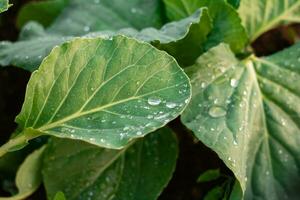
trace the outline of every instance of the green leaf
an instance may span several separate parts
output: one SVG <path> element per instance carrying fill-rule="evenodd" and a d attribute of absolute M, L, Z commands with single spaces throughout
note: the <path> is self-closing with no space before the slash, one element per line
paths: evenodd
<path fill-rule="evenodd" d="M 243 24 L 247 31 L 251 42 L 252 42 L 265 32 L 273 28 L 283 22 L 300 22 L 300 0 L 242 0 L 238 11 L 242 20 Z"/>
<path fill-rule="evenodd" d="M 63 192 L 57 192 L 54 198 L 54 200 L 66 200 L 65 196 Z"/>
<path fill-rule="evenodd" d="M 118 31 L 103 31 L 90 33 L 84 37 L 102 37 L 106 38 L 115 35 L 125 35 L 136 38 L 140 40 L 148 42 L 176 57 L 180 64 L 189 65 L 203 52 L 203 44 L 206 40 L 207 35 L 211 29 L 211 22 L 206 9 L 201 9 L 196 11 L 193 15 L 189 17 L 176 22 L 169 23 L 165 25 L 159 30 L 152 28 L 147 28 L 140 31 L 140 32 L 135 29 L 131 28 L 122 29 Z M 58 35 L 52 35 L 47 32 L 39 25 L 35 23 L 30 23 L 25 26 L 20 36 L 21 41 L 13 43 L 7 42 L 0 44 L 0 64 L 3 66 L 13 65 L 21 67 L 30 71 L 34 71 L 39 65 L 41 61 L 50 51 L 54 46 L 75 38 L 73 37 L 62 37 Z"/>
<path fill-rule="evenodd" d="M 65 7 L 67 3 L 68 0 L 44 0 L 46 1 L 41 1 L 35 2 L 37 1 L 30 2 L 24 5 L 21 9 L 18 14 L 17 21 L 17 26 L 20 28 L 28 22 L 31 21 L 36 21 L 43 25 L 44 26 L 48 26 L 52 23 Z"/>
<path fill-rule="evenodd" d="M 221 174 L 220 175 L 220 170 L 218 169 L 210 169 L 206 171 L 198 177 L 197 182 L 209 182 L 215 180 L 219 178 Z"/>
<path fill-rule="evenodd" d="M 3 153 L 10 148 L 37 136 L 46 134 L 58 137 L 83 140 L 106 148 L 121 148 L 135 138 L 141 137 L 161 127 L 178 116 L 186 106 L 190 98 L 190 86 L 189 79 L 173 58 L 166 53 L 158 50 L 147 43 L 140 42 L 123 36 L 117 36 L 110 39 L 82 39 L 78 38 L 53 49 L 49 56 L 45 58 L 39 69 L 33 73 L 29 81 L 22 110 L 16 119 L 22 132 L 5 145 L 2 150 Z"/>
<path fill-rule="evenodd" d="M 207 40 L 205 44 L 205 49 L 207 50 L 212 47 L 217 45 L 222 42 L 228 43 L 234 52 L 239 52 L 244 49 L 245 45 L 247 42 L 247 35 L 244 28 L 241 24 L 241 21 L 236 10 L 226 2 L 223 0 L 217 0 L 213 1 L 209 0 L 172 0 L 164 0 L 165 6 L 166 4 L 167 16 L 172 20 L 176 20 L 181 19 L 190 15 L 196 10 L 201 7 L 207 7 L 210 15 L 213 20 L 213 28 L 209 35 Z"/>
<path fill-rule="evenodd" d="M 226 1 L 234 7 L 234 8 L 238 8 L 240 4 L 240 1 L 242 0 L 228 0 Z"/>
<path fill-rule="evenodd" d="M 11 3 L 10 5 L 8 0 L 0 0 L 0 13 L 1 13 L 8 10 L 8 9 L 11 5 Z"/>
<path fill-rule="evenodd" d="M 20 167 L 17 173 L 16 178 L 16 185 L 18 189 L 18 193 L 14 196 L 10 197 L 0 197 L 0 200 L 22 200 L 29 196 L 38 188 L 41 183 L 41 170 L 42 158 L 41 160 L 44 150 L 45 146 L 35 151 L 27 157 Z"/>
<path fill-rule="evenodd" d="M 198 138 L 209 147 L 213 149 L 233 172 L 238 180 L 242 190 L 245 194 L 245 199 L 297 199 L 300 182 L 300 151 L 299 147 L 300 143 L 300 70 L 299 60 L 300 54 L 300 43 L 289 49 L 265 58 L 257 58 L 253 56 L 241 62 L 236 59 L 227 45 L 221 45 L 212 49 L 198 59 L 195 65 L 187 69 L 192 85 L 192 99 L 182 116 L 182 122 L 195 133 Z"/>
<path fill-rule="evenodd" d="M 73 35 L 77 36 L 85 34 L 89 32 L 105 30 L 118 30 L 122 28 L 131 27 L 138 29 L 141 29 L 147 27 L 160 27 L 163 23 L 161 14 L 163 9 L 159 0 L 133 0 L 129 1 L 119 0 L 72 0 L 49 28 L 48 33 L 67 35 Z"/>
<path fill-rule="evenodd" d="M 212 189 L 205 195 L 204 200 L 218 200 L 222 199 L 224 192 L 224 188 L 220 186 L 217 186 Z"/>
<path fill-rule="evenodd" d="M 152 200 L 157 199 L 158 196 L 169 181 L 175 168 L 178 150 L 177 141 L 172 132 L 168 128 L 163 128 L 132 144 L 121 150 L 112 150 L 102 148 L 78 141 L 62 139 L 54 139 L 49 145 L 45 154 L 43 174 L 46 191 L 49 199 L 53 197 L 57 191 L 62 190 L 68 200 L 79 199 L 87 199 L 94 200 L 99 199 L 103 200 L 110 199 L 135 199 Z M 86 164 L 82 168 L 82 163 Z"/>

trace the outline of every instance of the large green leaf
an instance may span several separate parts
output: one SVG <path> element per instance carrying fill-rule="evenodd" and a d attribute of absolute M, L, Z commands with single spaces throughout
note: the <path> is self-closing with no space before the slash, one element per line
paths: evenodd
<path fill-rule="evenodd" d="M 3 11 L 7 11 L 10 6 L 9 1 L 7 0 L 0 0 L 0 13 L 5 12 Z"/>
<path fill-rule="evenodd" d="M 41 177 L 42 179 L 41 172 L 42 156 L 45 148 L 43 147 L 35 151 L 27 157 L 18 170 L 16 177 L 16 185 L 18 189 L 18 193 L 14 196 L 10 197 L 0 197 L 0 200 L 22 200 L 29 196 L 38 188 L 41 183 Z"/>
<path fill-rule="evenodd" d="M 241 0 L 228 0 L 226 1 L 234 7 L 234 8 L 238 8 Z"/>
<path fill-rule="evenodd" d="M 48 29 L 48 32 L 55 34 L 72 35 L 78 36 L 88 33 L 86 32 L 105 30 L 118 30 L 122 28 L 131 27 L 138 29 L 141 29 L 147 27 L 159 27 L 163 24 L 162 17 L 162 8 L 160 0 L 133 0 L 129 1 L 119 0 L 72 0 L 54 22 Z"/>
<path fill-rule="evenodd" d="M 180 63 L 184 65 L 191 64 L 203 51 L 203 44 L 206 40 L 207 35 L 211 29 L 211 21 L 206 9 L 202 9 L 197 11 L 191 16 L 176 22 L 169 23 L 165 25 L 159 30 L 152 28 L 147 28 L 140 31 L 132 28 L 128 28 L 117 31 L 103 31 L 90 33 L 84 36 L 87 37 L 109 37 L 120 34 L 132 37 L 151 43 L 155 46 L 166 51 L 177 58 Z M 13 65 L 21 67 L 30 71 L 34 71 L 39 65 L 41 61 L 50 51 L 54 46 L 75 38 L 73 37 L 62 37 L 58 35 L 52 35 L 47 32 L 39 25 L 35 23 L 30 23 L 25 26 L 20 36 L 20 41 L 15 43 L 7 42 L 0 44 L 0 64 L 3 66 Z"/>
<path fill-rule="evenodd" d="M 242 25 L 241 26 L 241 21 L 236 10 L 226 2 L 223 0 L 186 0 L 164 0 L 165 6 L 166 4 L 167 16 L 172 20 L 176 20 L 181 19 L 190 15 L 196 10 L 201 7 L 208 7 L 209 13 L 213 20 L 213 27 L 211 31 L 205 44 L 205 48 L 208 49 L 212 47 L 217 45 L 222 42 L 228 43 L 234 52 L 239 52 L 244 49 L 245 45 L 247 42 L 247 35 Z"/>
<path fill-rule="evenodd" d="M 178 148 L 176 139 L 169 129 L 163 128 L 121 150 L 112 150 L 101 148 L 85 143 L 78 141 L 62 139 L 54 139 L 49 145 L 45 154 L 43 174 L 45 186 L 49 199 L 52 199 L 57 191 L 62 190 L 68 200 L 87 199 L 93 200 L 120 199 L 128 200 L 132 199 L 155 200 L 169 181 L 175 168 Z M 86 164 L 82 168 L 82 163 Z"/>
<path fill-rule="evenodd" d="M 242 20 L 243 24 L 247 31 L 251 42 L 253 41 L 265 32 L 273 28 L 277 25 L 283 22 L 300 22 L 300 0 L 242 0 L 238 11 Z"/>
<path fill-rule="evenodd" d="M 24 5 L 21 9 L 18 14 L 17 21 L 17 27 L 21 27 L 30 21 L 36 21 L 40 23 L 44 26 L 49 26 L 56 18 L 62 11 L 65 7 L 68 1 L 69 0 L 46 0 L 42 1 L 34 1 Z"/>
<path fill-rule="evenodd" d="M 22 110 L 16 119 L 22 132 L 2 147 L 2 154 L 12 147 L 25 142 L 29 139 L 45 134 L 65 138 L 80 139 L 101 146 L 111 148 L 121 148 L 134 138 L 141 137 L 161 127 L 178 116 L 186 106 L 190 98 L 190 86 L 189 79 L 173 58 L 166 53 L 158 50 L 149 44 L 122 36 L 117 36 L 110 39 L 76 39 L 53 49 L 49 56 L 45 58 L 39 69 L 33 73 L 29 81 Z"/>
<path fill-rule="evenodd" d="M 225 163 L 234 173 L 240 184 L 242 190 L 245 194 L 245 199 L 298 199 L 300 180 L 300 129 L 300 58 L 300 43 L 289 49 L 266 58 L 257 58 L 253 56 L 241 62 L 236 59 L 227 45 L 221 45 L 212 49 L 198 59 L 196 64 L 187 70 L 191 79 L 193 96 L 190 103 L 182 116 L 182 122 L 195 133 L 198 138 L 208 146 L 214 150 Z"/>

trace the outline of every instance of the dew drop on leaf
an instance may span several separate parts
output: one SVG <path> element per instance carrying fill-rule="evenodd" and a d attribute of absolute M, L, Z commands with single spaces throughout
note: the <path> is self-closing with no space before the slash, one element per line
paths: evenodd
<path fill-rule="evenodd" d="M 223 107 L 217 106 L 212 106 L 209 110 L 209 112 L 208 112 L 211 117 L 216 118 L 225 116 L 227 112 L 226 111 Z"/>
<path fill-rule="evenodd" d="M 152 97 L 148 98 L 148 104 L 154 106 L 159 105 L 161 103 L 161 99 L 156 97 Z"/>
<path fill-rule="evenodd" d="M 171 109 L 176 107 L 178 105 L 176 103 L 172 102 L 167 102 L 166 105 L 166 107 L 171 108 Z"/>
<path fill-rule="evenodd" d="M 236 87 L 238 86 L 238 80 L 234 79 L 231 79 L 230 81 L 230 85 L 235 88 Z"/>

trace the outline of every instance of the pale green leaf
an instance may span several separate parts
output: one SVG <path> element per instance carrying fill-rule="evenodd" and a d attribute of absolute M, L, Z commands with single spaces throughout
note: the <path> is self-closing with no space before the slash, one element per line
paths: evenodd
<path fill-rule="evenodd" d="M 43 147 L 35 151 L 27 157 L 18 170 L 17 174 L 16 175 L 16 185 L 18 189 L 18 193 L 14 196 L 10 197 L 0 197 L 0 200 L 22 200 L 31 195 L 38 188 L 41 183 L 41 172 L 42 156 L 45 148 Z"/>
<path fill-rule="evenodd" d="M 182 122 L 195 133 L 197 137 L 209 147 L 213 149 L 233 172 L 238 180 L 246 199 L 297 199 L 300 182 L 300 148 L 300 97 L 300 43 L 291 48 L 266 58 L 257 58 L 253 56 L 241 62 L 237 61 L 227 45 L 221 45 L 212 49 L 198 59 L 196 64 L 187 70 L 191 79 L 193 96 L 191 102 L 182 116 Z"/>
<path fill-rule="evenodd" d="M 23 132 L 11 141 L 6 148 L 11 144 L 18 143 L 22 140 L 44 134 L 65 138 L 80 139 L 101 146 L 111 148 L 121 148 L 134 138 L 141 137 L 163 126 L 181 113 L 190 99 L 190 84 L 188 78 L 173 58 L 166 53 L 158 50 L 147 43 L 140 42 L 123 36 L 117 36 L 107 40 L 98 38 L 92 39 L 76 39 L 53 49 L 49 56 L 44 59 L 39 69 L 33 73 L 29 81 L 22 110 L 16 120 Z"/>
<path fill-rule="evenodd" d="M 177 145 L 177 141 L 172 132 L 168 128 L 163 128 L 132 144 L 121 150 L 112 150 L 102 148 L 78 141 L 62 139 L 55 139 L 50 142 L 45 154 L 43 174 L 46 191 L 49 199 L 53 197 L 57 191 L 62 190 L 68 200 L 82 199 L 99 200 L 104 200 L 108 199 L 112 200 L 121 199 L 128 200 L 132 199 L 155 200 L 169 181 L 175 168 L 178 149 Z M 82 168 L 82 163 L 86 164 Z"/>
<path fill-rule="evenodd" d="M 166 4 L 167 16 L 172 20 L 176 20 L 181 19 L 190 15 L 196 10 L 201 7 L 207 7 L 209 11 L 209 14 L 213 20 L 213 26 L 212 30 L 208 36 L 205 46 L 206 50 L 212 47 L 217 45 L 222 42 L 228 43 L 234 52 L 239 52 L 244 49 L 245 45 L 247 42 L 247 36 L 246 32 L 244 28 L 241 24 L 241 21 L 236 10 L 226 2 L 223 0 L 186 0 L 164 0 L 165 6 Z"/>
<path fill-rule="evenodd" d="M 8 8 L 12 5 L 10 5 L 8 0 L 0 0 L 0 13 L 1 13 L 8 10 Z"/>
<path fill-rule="evenodd" d="M 22 7 L 18 14 L 17 19 L 17 26 L 20 28 L 28 22 L 31 21 L 36 21 L 43 25 L 44 26 L 48 26 L 52 23 L 65 7 L 68 1 L 69 0 L 46 0 L 42 1 L 33 1 L 26 4 Z"/>
<path fill-rule="evenodd" d="M 300 0 L 242 0 L 238 11 L 242 20 L 243 24 L 247 31 L 251 42 L 256 39 L 265 32 L 273 28 L 283 22 L 300 22 Z"/>
<path fill-rule="evenodd" d="M 197 11 L 191 16 L 176 22 L 169 23 L 165 25 L 160 29 L 151 28 L 147 28 L 140 31 L 132 28 L 128 28 L 117 31 L 103 31 L 90 33 L 84 36 L 87 37 L 110 37 L 114 35 L 125 35 L 136 38 L 139 40 L 146 41 L 176 57 L 179 62 L 184 65 L 191 64 L 203 51 L 203 44 L 206 40 L 207 35 L 211 29 L 211 21 L 205 8 Z M 50 34 L 39 25 L 35 23 L 30 23 L 25 26 L 20 36 L 21 40 L 15 43 L 7 42 L 0 44 L 0 64 L 3 66 L 13 65 L 21 67 L 30 71 L 34 71 L 39 65 L 41 61 L 50 51 L 54 46 L 75 38 L 73 37 L 65 37 Z"/>

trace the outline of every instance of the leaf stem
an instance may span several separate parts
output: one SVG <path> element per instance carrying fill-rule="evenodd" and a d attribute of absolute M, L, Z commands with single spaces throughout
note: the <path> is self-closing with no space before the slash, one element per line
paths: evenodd
<path fill-rule="evenodd" d="M 31 130 L 33 129 L 25 129 L 23 132 L 19 133 L 16 137 L 12 138 L 6 143 L 0 147 L 0 158 L 7 153 L 13 151 L 18 150 L 22 148 L 27 145 L 29 140 L 33 139 L 39 136 L 41 134 L 35 134 L 38 132 Z"/>

